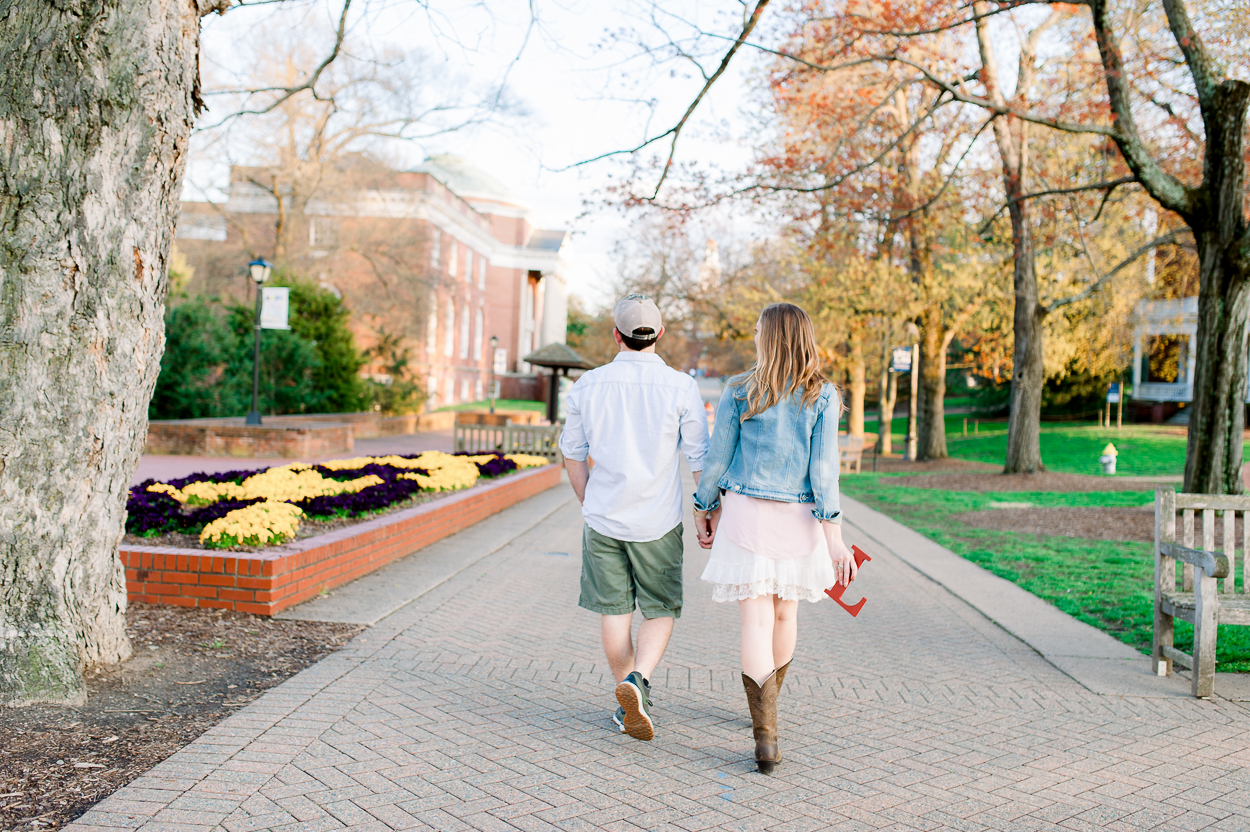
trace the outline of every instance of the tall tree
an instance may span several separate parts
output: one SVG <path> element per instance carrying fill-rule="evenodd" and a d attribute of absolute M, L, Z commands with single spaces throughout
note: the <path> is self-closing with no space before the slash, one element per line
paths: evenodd
<path fill-rule="evenodd" d="M 1043 361 L 1042 322 L 1047 311 L 1039 301 L 1032 222 L 1028 197 L 1030 123 L 1009 113 L 993 120 L 993 130 L 1003 173 L 1004 191 L 1012 228 L 1014 309 L 1013 314 L 1014 350 L 1005 470 L 1011 473 L 1030 473 L 1043 470 L 1040 446 L 1041 395 L 1045 377 Z M 989 23 L 990 2 L 979 0 L 973 5 L 982 82 L 988 99 L 1001 109 L 1012 107 L 1023 109 L 1029 107 L 1037 72 L 1038 43 L 1043 34 L 1060 20 L 1065 12 L 1056 10 L 1024 36 L 1019 46 L 1019 57 L 1013 94 L 1004 93 Z"/>
<path fill-rule="evenodd" d="M 146 437 L 146 407 L 160 368 L 167 261 L 180 195 L 188 138 L 199 104 L 197 69 L 199 16 L 226 8 L 227 0 L 169 3 L 67 0 L 10 4 L 0 18 L 0 132 L 5 150 L 0 169 L 0 413 L 0 668 L 0 702 L 80 701 L 86 696 L 80 669 L 88 663 L 121 661 L 131 652 L 124 630 L 125 583 L 118 557 L 126 495 Z"/>
<path fill-rule="evenodd" d="M 1133 88 L 1120 46 L 1125 30 L 1105 0 L 1089 0 L 1092 23 L 1099 49 L 1114 127 L 1108 131 L 1138 181 L 1163 207 L 1178 214 L 1190 228 L 1197 246 L 1200 278 L 1195 380 L 1189 426 L 1184 489 L 1196 493 L 1242 493 L 1242 449 L 1247 378 L 1247 323 L 1250 318 L 1250 225 L 1247 221 L 1246 152 L 1247 109 L 1250 104 L 1250 83 L 1228 76 L 1228 64 L 1212 53 L 1195 27 L 1184 0 L 1163 0 L 1162 5 L 1175 49 L 1182 58 L 1203 131 L 1200 142 L 1202 165 L 1200 178 L 1182 176 L 1142 134 L 1133 101 Z"/>

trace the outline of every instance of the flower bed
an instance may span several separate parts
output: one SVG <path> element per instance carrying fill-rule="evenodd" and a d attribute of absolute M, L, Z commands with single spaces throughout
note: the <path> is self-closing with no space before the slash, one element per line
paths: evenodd
<path fill-rule="evenodd" d="M 547 464 L 492 479 L 480 478 L 476 487 L 460 489 L 425 504 L 393 510 L 383 516 L 365 517 L 350 525 L 260 550 L 227 552 L 193 548 L 125 542 L 118 553 L 125 570 L 128 598 L 134 602 L 220 608 L 270 615 L 369 573 L 561 483 L 561 466 Z"/>
<path fill-rule="evenodd" d="M 419 495 L 458 490 L 472 486 L 482 477 L 495 478 L 522 468 L 547 465 L 547 458 L 520 454 L 448 454 L 431 450 L 418 455 L 352 458 L 311 465 L 297 463 L 253 471 L 231 471 L 212 474 L 199 473 L 166 482 L 149 480 L 131 488 L 126 529 L 130 535 L 151 538 L 172 534 L 195 535 L 203 548 L 226 549 L 272 546 L 294 538 L 303 518 L 326 520 L 365 517 L 411 501 Z"/>

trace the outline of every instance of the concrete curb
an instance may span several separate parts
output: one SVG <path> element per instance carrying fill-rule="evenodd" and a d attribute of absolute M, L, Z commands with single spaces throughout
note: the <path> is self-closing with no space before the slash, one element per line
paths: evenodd
<path fill-rule="evenodd" d="M 520 502 L 457 533 L 422 548 L 334 591 L 283 611 L 273 617 L 281 619 L 327 621 L 372 625 L 404 607 L 510 543 L 541 523 L 574 498 L 571 488 L 560 487 L 568 481 L 563 473 L 558 484 Z"/>

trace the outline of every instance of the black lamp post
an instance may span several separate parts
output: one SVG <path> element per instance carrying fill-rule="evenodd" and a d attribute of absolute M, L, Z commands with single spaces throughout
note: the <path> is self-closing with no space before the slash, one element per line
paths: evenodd
<path fill-rule="evenodd" d="M 495 353 L 498 343 L 498 337 L 492 336 L 489 341 L 491 350 L 490 355 L 491 364 L 490 385 L 490 403 L 489 412 L 494 415 L 495 409 L 495 394 L 496 390 L 495 371 Z"/>
<path fill-rule="evenodd" d="M 261 318 L 263 297 L 262 286 L 270 276 L 272 265 L 263 259 L 257 259 L 248 264 L 251 279 L 255 283 L 256 297 L 254 332 L 253 386 L 251 408 L 245 420 L 245 425 L 261 425 L 262 422 L 258 407 L 259 387 L 259 371 L 261 340 Z"/>

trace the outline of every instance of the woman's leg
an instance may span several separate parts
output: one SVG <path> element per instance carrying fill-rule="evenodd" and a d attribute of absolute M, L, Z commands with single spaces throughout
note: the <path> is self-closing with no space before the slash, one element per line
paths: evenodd
<path fill-rule="evenodd" d="M 741 656 L 743 672 L 761 685 L 777 666 L 774 662 L 774 624 L 776 616 L 774 609 L 774 595 L 762 595 L 755 598 L 740 600 L 741 626 Z"/>
<path fill-rule="evenodd" d="M 774 619 L 772 631 L 771 652 L 774 667 L 779 668 L 788 663 L 793 656 L 797 637 L 797 600 L 784 600 L 772 595 Z"/>

